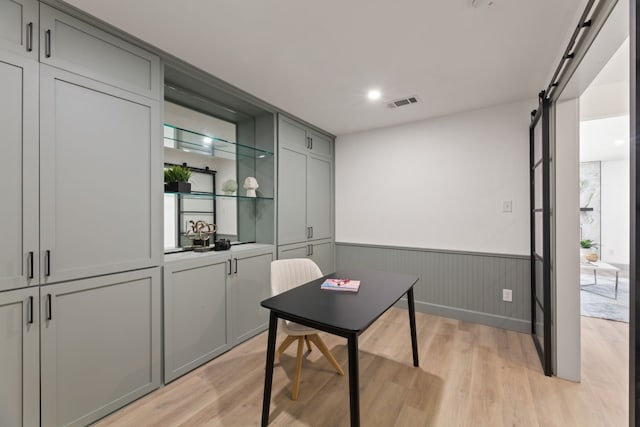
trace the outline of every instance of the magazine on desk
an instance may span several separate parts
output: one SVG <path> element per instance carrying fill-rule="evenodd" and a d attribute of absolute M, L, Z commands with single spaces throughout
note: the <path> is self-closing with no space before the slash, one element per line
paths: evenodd
<path fill-rule="evenodd" d="M 327 279 L 321 284 L 321 289 L 326 290 L 356 292 L 358 291 L 360 284 L 359 280 L 346 279 L 334 278 L 332 279 Z"/>

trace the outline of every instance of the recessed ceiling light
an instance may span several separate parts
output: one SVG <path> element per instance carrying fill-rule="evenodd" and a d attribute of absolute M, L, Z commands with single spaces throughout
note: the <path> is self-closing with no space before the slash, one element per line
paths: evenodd
<path fill-rule="evenodd" d="M 620 139 L 618 139 L 613 142 L 617 145 L 622 145 L 624 144 L 624 140 Z"/>
<path fill-rule="evenodd" d="M 204 137 L 203 140 L 204 143 L 207 144 L 211 144 L 212 140 L 212 138 L 208 137 Z"/>
<path fill-rule="evenodd" d="M 371 100 L 376 100 L 380 98 L 381 97 L 381 93 L 380 90 L 376 89 L 373 89 L 368 92 L 367 97 Z"/>

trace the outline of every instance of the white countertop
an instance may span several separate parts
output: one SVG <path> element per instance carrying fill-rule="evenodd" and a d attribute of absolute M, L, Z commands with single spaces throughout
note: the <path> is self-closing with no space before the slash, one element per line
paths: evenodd
<path fill-rule="evenodd" d="M 274 245 L 266 244 L 251 243 L 247 244 L 241 244 L 232 246 L 230 250 L 218 251 L 199 252 L 191 251 L 186 251 L 167 254 L 164 255 L 164 262 L 167 263 L 181 261 L 192 260 L 213 257 L 227 258 L 231 254 L 235 254 L 253 250 L 260 250 L 271 251 L 275 249 Z"/>

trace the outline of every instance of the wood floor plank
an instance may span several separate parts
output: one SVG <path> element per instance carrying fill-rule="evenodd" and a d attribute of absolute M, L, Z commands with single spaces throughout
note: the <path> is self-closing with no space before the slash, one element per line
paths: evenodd
<path fill-rule="evenodd" d="M 529 335 L 416 312 L 420 367 L 413 368 L 407 310 L 393 309 L 388 311 L 360 337 L 361 420 L 363 426 L 546 426 L 621 426 L 627 424 L 628 410 L 628 324 L 589 318 L 582 318 L 582 382 L 575 383 L 543 375 L 536 350 Z M 266 345 L 265 332 L 199 368 L 100 421 L 97 426 L 258 426 L 260 421 Z M 339 376 L 319 351 L 305 352 L 298 401 L 290 400 L 291 383 L 295 366 L 295 346 L 291 346 L 274 365 L 270 426 L 349 426 L 349 393 L 347 376 Z M 346 339 L 322 333 L 322 338 L 342 368 L 348 370 Z M 285 336 L 278 334 L 278 344 Z"/>

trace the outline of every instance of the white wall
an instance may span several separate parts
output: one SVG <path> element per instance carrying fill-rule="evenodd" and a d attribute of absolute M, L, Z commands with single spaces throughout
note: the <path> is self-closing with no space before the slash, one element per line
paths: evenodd
<path fill-rule="evenodd" d="M 555 126 L 556 131 L 554 161 L 552 165 L 555 181 L 553 203 L 553 229 L 552 233 L 554 260 L 552 264 L 552 299 L 555 303 L 552 312 L 555 342 L 553 355 L 555 363 L 554 372 L 559 377 L 574 381 L 580 381 L 581 373 L 580 330 L 580 274 L 579 265 L 580 215 L 579 211 L 580 203 L 579 182 L 580 104 L 577 98 L 563 102 L 558 102 L 556 107 Z"/>
<path fill-rule="evenodd" d="M 531 101 L 487 108 L 393 127 L 341 136 L 336 140 L 336 241 L 346 242 L 527 255 L 529 251 L 529 129 Z M 503 213 L 503 201 L 512 201 L 513 213 Z"/>
<path fill-rule="evenodd" d="M 629 227 L 630 221 L 629 210 L 629 159 L 616 161 L 602 161 L 601 166 L 601 245 L 600 250 L 603 261 L 616 264 L 629 265 L 629 244 L 630 234 Z"/>

